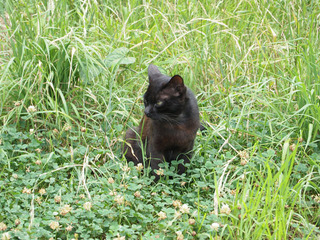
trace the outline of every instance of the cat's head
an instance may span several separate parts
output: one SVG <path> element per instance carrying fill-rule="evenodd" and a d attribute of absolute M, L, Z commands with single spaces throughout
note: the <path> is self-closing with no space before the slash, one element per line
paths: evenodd
<path fill-rule="evenodd" d="M 144 99 L 145 111 L 146 116 L 154 120 L 165 121 L 174 121 L 183 111 L 185 107 L 185 102 L 187 101 L 186 94 L 187 89 L 185 85 L 181 76 L 176 75 L 171 78 L 161 73 L 156 66 L 150 65 L 148 69 L 149 83 L 148 89 L 144 95 Z"/>

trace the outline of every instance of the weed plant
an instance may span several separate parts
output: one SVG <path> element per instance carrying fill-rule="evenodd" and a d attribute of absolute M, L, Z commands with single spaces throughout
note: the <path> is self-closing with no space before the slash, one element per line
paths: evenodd
<path fill-rule="evenodd" d="M 320 145 L 319 141 L 320 117 L 319 17 L 320 9 L 318 1 L 256 1 L 252 0 L 240 1 L 126 1 L 92 0 L 84 1 L 62 0 L 7 0 L 0 4 L 0 123 L 0 236 L 5 239 L 234 239 L 320 239 L 320 233 Z M 197 136 L 193 157 L 185 175 L 177 175 L 175 169 L 180 160 L 162 166 L 163 174 L 159 182 L 154 183 L 147 169 L 127 164 L 121 153 L 125 130 L 130 126 L 137 125 L 143 113 L 142 97 L 147 85 L 147 66 L 153 62 L 169 75 L 180 74 L 197 96 L 201 117 L 207 129 Z"/>

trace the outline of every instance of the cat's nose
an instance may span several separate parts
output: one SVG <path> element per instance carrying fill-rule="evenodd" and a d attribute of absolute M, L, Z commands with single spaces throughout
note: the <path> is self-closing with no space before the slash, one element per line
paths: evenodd
<path fill-rule="evenodd" d="M 145 109 L 145 114 L 147 117 L 151 117 L 152 115 L 153 114 L 149 111 L 146 111 Z"/>
<path fill-rule="evenodd" d="M 149 117 L 153 116 L 152 115 L 151 109 L 148 105 L 145 109 L 145 111 L 144 111 L 146 116 Z"/>

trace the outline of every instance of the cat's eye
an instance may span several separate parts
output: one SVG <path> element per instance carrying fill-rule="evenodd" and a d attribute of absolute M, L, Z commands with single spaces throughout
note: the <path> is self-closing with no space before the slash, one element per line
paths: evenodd
<path fill-rule="evenodd" d="M 163 101 L 159 101 L 156 103 L 156 107 L 159 107 L 163 105 Z"/>

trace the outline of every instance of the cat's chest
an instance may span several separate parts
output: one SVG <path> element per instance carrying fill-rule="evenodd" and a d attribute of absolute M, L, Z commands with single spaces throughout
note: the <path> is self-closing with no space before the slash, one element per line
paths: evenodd
<path fill-rule="evenodd" d="M 151 139 L 150 144 L 153 144 L 155 148 L 161 151 L 164 151 L 168 149 L 179 148 L 184 149 L 189 148 L 190 144 L 192 144 L 195 136 L 196 130 L 186 125 L 173 126 L 163 125 L 165 126 L 157 127 L 155 128 L 152 135 L 150 141 Z"/>

